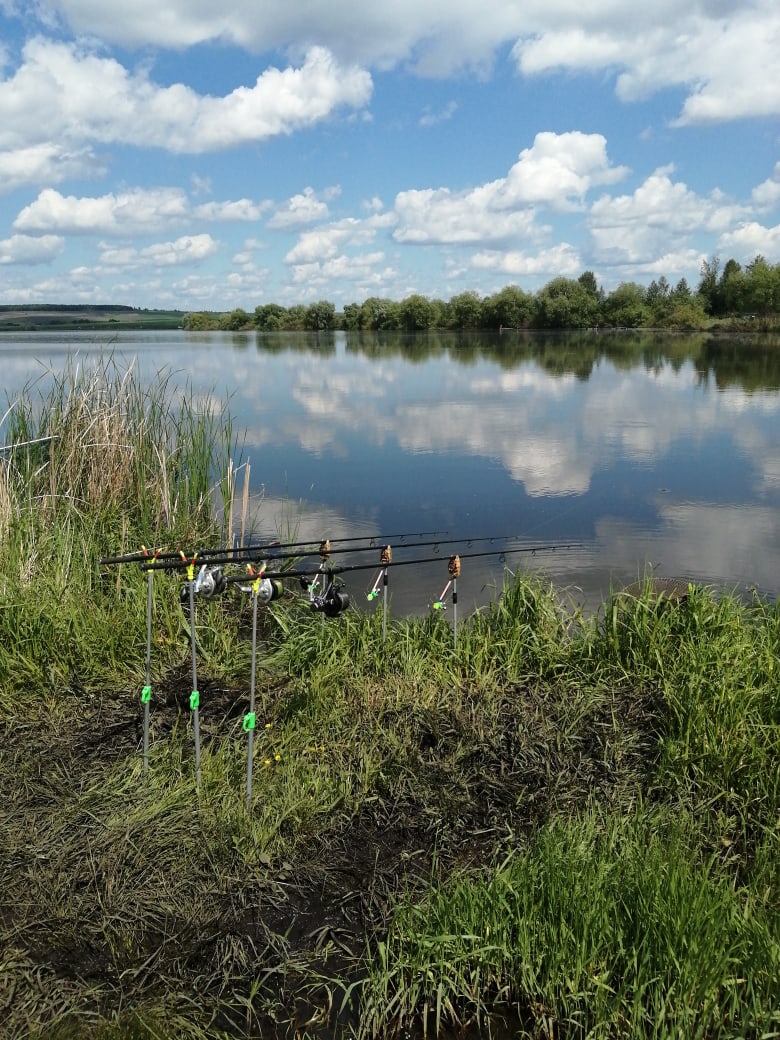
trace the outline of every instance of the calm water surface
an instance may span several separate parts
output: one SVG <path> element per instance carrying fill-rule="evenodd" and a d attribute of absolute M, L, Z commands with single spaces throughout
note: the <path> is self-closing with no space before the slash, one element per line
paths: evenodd
<path fill-rule="evenodd" d="M 543 572 L 574 602 L 592 610 L 615 588 L 651 572 L 775 594 L 780 586 L 780 350 L 779 340 L 646 334 L 494 335 L 275 335 L 163 332 L 122 334 L 102 341 L 93 333 L 0 335 L 0 373 L 8 402 L 31 380 L 44 385 L 72 359 L 88 367 L 102 350 L 137 366 L 146 381 L 167 373 L 173 384 L 191 385 L 205 405 L 229 395 L 236 428 L 247 430 L 240 461 L 250 463 L 254 523 L 259 534 L 271 535 L 297 525 L 299 538 L 436 531 L 464 540 L 459 595 L 461 611 L 488 601 L 502 581 L 503 566 Z M 440 547 L 441 562 L 391 571 L 391 605 L 395 613 L 424 613 L 446 585 L 449 546 Z M 464 554 L 500 548 L 479 539 L 512 535 L 530 545 L 562 541 L 580 543 L 574 551 L 472 558 Z M 346 576 L 353 599 L 362 603 L 376 573 L 357 571 Z M 340 563 L 372 563 L 372 554 L 338 559 Z"/>

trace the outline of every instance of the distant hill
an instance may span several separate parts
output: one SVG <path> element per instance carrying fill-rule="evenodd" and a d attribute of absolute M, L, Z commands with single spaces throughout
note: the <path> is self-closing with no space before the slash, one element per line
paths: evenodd
<path fill-rule="evenodd" d="M 176 310 L 141 309 L 120 305 L 77 305 L 39 304 L 35 305 L 0 305 L 0 332 L 13 332 L 59 330 L 67 331 L 84 330 L 109 331 L 177 328 L 181 326 L 185 312 Z"/>

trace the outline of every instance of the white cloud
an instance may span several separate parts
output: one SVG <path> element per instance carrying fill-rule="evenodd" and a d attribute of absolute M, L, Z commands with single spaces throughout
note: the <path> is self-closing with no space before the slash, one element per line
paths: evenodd
<path fill-rule="evenodd" d="M 410 243 L 485 244 L 510 243 L 519 239 L 538 239 L 545 229 L 536 226 L 536 208 L 543 205 L 556 210 L 579 208 L 591 187 L 615 182 L 625 176 L 627 168 L 611 166 L 606 153 L 606 142 L 603 135 L 574 132 L 559 134 L 544 132 L 536 134 L 533 146 L 522 151 L 507 176 L 465 191 L 456 192 L 446 188 L 404 191 L 398 194 L 395 206 L 399 221 L 393 237 L 400 242 Z"/>
<path fill-rule="evenodd" d="M 269 207 L 270 203 L 264 203 L 258 204 L 248 199 L 244 198 L 239 200 L 218 202 L 214 201 L 197 206 L 193 211 L 193 216 L 197 219 L 201 219 L 218 222 L 220 221 L 229 222 L 257 221 Z"/>
<path fill-rule="evenodd" d="M 458 106 L 456 101 L 450 101 L 443 109 L 436 111 L 432 111 L 428 105 L 419 120 L 419 125 L 423 127 L 428 127 L 433 126 L 451 119 L 457 110 Z"/>
<path fill-rule="evenodd" d="M 141 249 L 134 247 L 110 247 L 103 245 L 100 258 L 101 264 L 119 268 L 154 268 L 186 265 L 200 262 L 215 254 L 220 246 L 208 233 L 190 236 L 183 236 L 173 241 L 156 243 Z"/>
<path fill-rule="evenodd" d="M 354 218 L 349 218 L 303 232 L 295 245 L 285 256 L 285 262 L 289 264 L 302 264 L 331 259 L 345 248 L 361 248 L 373 242 L 378 228 L 388 225 L 392 220 L 392 214 L 373 216 L 362 220 Z"/>
<path fill-rule="evenodd" d="M 5 240 L 0 240 L 0 265 L 9 265 L 13 264 L 28 265 L 47 263 L 63 252 L 65 244 L 63 237 L 52 235 L 35 237 L 16 234 Z"/>
<path fill-rule="evenodd" d="M 44 189 L 36 200 L 21 210 L 14 222 L 15 229 L 32 233 L 56 231 L 72 234 L 100 234 L 123 235 L 130 233 L 153 234 L 163 228 L 179 226 L 193 219 L 212 221 L 253 221 L 259 219 L 266 206 L 246 199 L 206 203 L 193 208 L 185 192 L 177 188 L 133 189 L 116 194 L 111 193 L 98 197 L 64 196 L 55 189 Z"/>
<path fill-rule="evenodd" d="M 42 142 L 37 144 L 8 151 L 0 151 L 0 192 L 9 192 L 22 185 L 58 182 L 69 177 L 88 175 L 96 175 L 104 172 L 104 168 L 89 148 L 71 150 L 53 142 Z"/>
<path fill-rule="evenodd" d="M 74 30 L 130 47 L 151 46 L 181 48 L 208 41 L 227 41 L 257 52 L 296 46 L 324 45 L 343 60 L 385 68 L 404 62 L 424 73 L 443 76 L 468 66 L 485 71 L 499 47 L 514 44 L 519 69 L 525 76 L 562 70 L 593 71 L 604 69 L 620 73 L 617 85 L 620 96 L 630 100 L 673 85 L 692 90 L 681 111 L 681 122 L 698 122 L 780 112 L 780 11 L 775 0 L 734 0 L 730 2 L 694 1 L 682 9 L 676 0 L 655 0 L 653 4 L 636 5 L 620 0 L 597 0 L 586 6 L 567 0 L 528 0 L 522 4 L 496 0 L 398 0 L 391 4 L 367 4 L 360 0 L 313 0 L 303 5 L 282 0 L 226 0 L 217 6 L 208 0 L 168 0 L 162 8 L 155 0 L 126 0 L 120 5 L 107 5 L 104 0 L 50 0 L 50 4 Z"/>
<path fill-rule="evenodd" d="M 547 249 L 542 249 L 534 255 L 515 250 L 500 251 L 496 250 L 485 250 L 473 255 L 472 264 L 475 268 L 492 271 L 514 277 L 560 276 L 573 276 L 582 272 L 582 262 L 576 249 L 566 242 Z"/>
<path fill-rule="evenodd" d="M 752 199 L 756 206 L 762 209 L 773 209 L 780 201 L 780 161 L 774 167 L 772 176 L 763 182 L 754 189 L 752 193 Z"/>
<path fill-rule="evenodd" d="M 328 203 L 320 199 L 311 187 L 306 187 L 303 192 L 292 196 L 283 206 L 279 207 L 269 220 L 267 227 L 275 229 L 287 229 L 299 227 L 327 218 L 329 214 Z"/>
<path fill-rule="evenodd" d="M 587 218 L 598 258 L 613 263 L 643 264 L 656 259 L 665 252 L 673 252 L 684 247 L 697 232 L 721 233 L 748 212 L 744 206 L 727 202 L 717 190 L 708 197 L 700 196 L 681 181 L 672 180 L 672 167 L 665 167 L 657 170 L 630 195 L 604 196 L 595 201 Z"/>
<path fill-rule="evenodd" d="M 381 251 L 354 256 L 339 255 L 320 262 L 316 261 L 293 266 L 293 281 L 297 284 L 302 284 L 311 288 L 315 286 L 319 288 L 337 282 L 362 283 L 377 283 L 391 272 L 379 270 L 385 259 Z"/>
<path fill-rule="evenodd" d="M 672 86 L 690 89 L 676 124 L 680 125 L 721 121 L 754 116 L 767 116 L 780 112 L 780 10 L 774 0 L 738 0 L 730 5 L 695 3 L 684 9 L 664 1 L 640 6 L 606 2 L 590 6 L 587 11 L 570 9 L 565 0 L 552 0 L 548 17 L 540 19 L 534 28 L 522 32 L 513 52 L 521 72 L 530 75 L 569 70 L 591 72 L 606 70 L 618 73 L 616 84 L 617 97 L 630 103 Z"/>
<path fill-rule="evenodd" d="M 300 67 L 266 68 L 251 87 L 240 86 L 224 97 L 202 96 L 180 82 L 166 87 L 152 82 L 144 70 L 131 74 L 119 62 L 80 45 L 54 42 L 39 37 L 26 42 L 22 63 L 13 76 L 0 81 L 0 151 L 30 153 L 30 149 L 57 141 L 65 156 L 82 156 L 88 145 L 118 143 L 193 154 L 229 148 L 243 143 L 254 142 L 316 124 L 343 107 L 361 108 L 371 99 L 371 75 L 356 66 L 342 67 L 326 49 L 312 46 Z"/>
<path fill-rule="evenodd" d="M 117 194 L 111 193 L 98 197 L 86 197 L 64 196 L 54 189 L 44 189 L 34 202 L 22 209 L 14 222 L 14 227 L 18 230 L 34 233 L 42 233 L 54 230 L 71 234 L 99 234 L 153 233 L 163 227 L 182 222 L 190 216 L 190 206 L 185 193 L 178 189 L 166 189 L 150 190 L 136 189 Z"/>
<path fill-rule="evenodd" d="M 740 225 L 734 229 L 722 235 L 719 241 L 719 246 L 722 251 L 743 261 L 750 261 L 758 254 L 762 254 L 772 262 L 774 258 L 780 255 L 780 224 L 770 227 L 766 227 L 754 221 L 750 221 Z"/>

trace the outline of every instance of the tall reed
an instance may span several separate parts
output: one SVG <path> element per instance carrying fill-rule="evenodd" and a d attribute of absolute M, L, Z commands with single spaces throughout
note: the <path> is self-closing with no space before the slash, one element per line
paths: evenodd
<path fill-rule="evenodd" d="M 100 557 L 150 547 L 195 548 L 220 536 L 215 522 L 216 490 L 227 469 L 234 443 L 226 404 L 198 398 L 190 388 L 178 389 L 166 372 L 150 383 L 142 380 L 135 366 L 124 367 L 113 355 L 102 355 L 90 366 L 72 360 L 46 384 L 29 384 L 8 405 L 4 430 L 7 451 L 0 453 L 0 653 L 0 682 L 22 688 L 36 681 L 47 685 L 55 675 L 63 682 L 92 681 L 98 662 L 104 668 L 140 654 L 140 648 L 129 646 L 124 634 L 131 628 L 142 631 L 144 579 L 137 567 L 125 567 L 109 590 L 97 564 Z M 41 439 L 43 443 L 14 448 L 15 444 Z"/>

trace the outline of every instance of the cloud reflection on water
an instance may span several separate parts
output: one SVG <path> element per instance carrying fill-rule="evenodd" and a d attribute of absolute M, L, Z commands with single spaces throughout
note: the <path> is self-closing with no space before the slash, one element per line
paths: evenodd
<path fill-rule="evenodd" d="M 404 351 L 346 349 L 343 336 L 326 352 L 280 347 L 264 351 L 262 338 L 236 348 L 230 336 L 190 340 L 179 335 L 137 354 L 145 379 L 168 365 L 174 385 L 189 383 L 212 410 L 224 390 L 236 429 L 246 432 L 241 460 L 251 460 L 253 481 L 266 489 L 258 505 L 265 524 L 291 501 L 303 537 L 377 535 L 398 524 L 452 528 L 457 535 L 490 529 L 584 540 L 581 552 L 536 560 L 532 565 L 592 604 L 608 593 L 611 584 L 633 582 L 649 564 L 665 575 L 682 574 L 737 584 L 760 580 L 773 590 L 780 588 L 780 446 L 777 433 L 780 402 L 777 373 L 770 373 L 769 387 L 740 384 L 750 353 L 735 372 L 710 367 L 699 337 L 686 357 L 684 341 L 674 340 L 667 357 L 659 344 L 650 364 L 610 337 L 597 349 L 562 338 L 560 345 L 528 350 L 515 361 L 476 349 L 465 354 L 441 348 L 409 357 Z M 16 350 L 0 354 L 6 393 L 12 393 L 45 370 L 46 361 Z M 501 565 L 475 561 L 464 574 L 463 602 L 479 602 L 501 578 Z M 422 593 L 406 576 L 393 591 L 397 602 L 412 610 Z M 51 357 L 52 367 L 64 366 L 64 353 Z M 435 564 L 426 585 L 439 583 Z M 131 357 L 132 337 L 122 347 Z"/>

